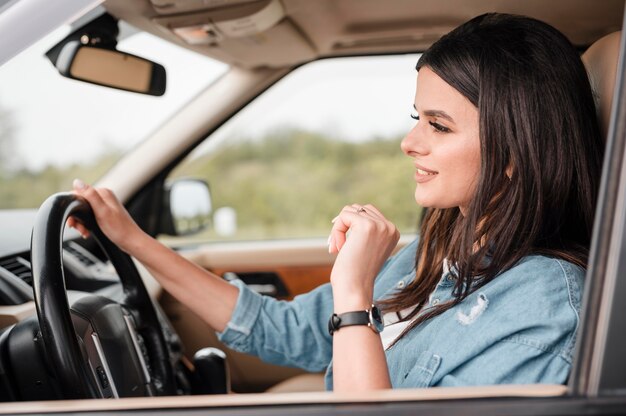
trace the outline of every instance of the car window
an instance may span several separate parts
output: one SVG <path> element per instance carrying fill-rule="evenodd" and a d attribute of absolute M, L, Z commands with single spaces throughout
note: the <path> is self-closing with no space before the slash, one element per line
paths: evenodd
<path fill-rule="evenodd" d="M 412 125 L 411 115 L 416 77 L 415 65 L 419 55 L 397 56 L 361 57 L 322 60 L 300 67 L 263 94 L 211 135 L 172 172 L 169 179 L 193 177 L 207 181 L 210 187 L 213 211 L 212 223 L 209 229 L 192 238 L 210 240 L 249 240 L 315 237 L 328 235 L 331 220 L 345 204 L 375 204 L 403 232 L 415 232 L 419 211 L 414 200 L 413 166 L 400 149 L 400 141 Z"/>
<path fill-rule="evenodd" d="M 71 189 L 72 178 L 79 177 L 88 182 L 94 182 L 131 148 L 141 141 L 181 107 L 228 69 L 225 64 L 192 52 L 120 22 L 121 37 L 117 49 L 153 60 L 165 66 L 167 73 L 167 88 L 164 96 L 156 97 L 107 88 L 62 77 L 46 57 L 45 52 L 71 32 L 69 26 L 61 27 L 28 48 L 5 65 L 0 66 L 0 183 L 0 209 L 17 208 L 37 208 L 50 194 Z"/>

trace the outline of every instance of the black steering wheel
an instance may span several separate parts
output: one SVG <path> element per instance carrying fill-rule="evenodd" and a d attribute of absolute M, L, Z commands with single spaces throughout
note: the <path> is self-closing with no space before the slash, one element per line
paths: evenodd
<path fill-rule="evenodd" d="M 33 231 L 31 243 L 31 254 L 34 294 L 41 335 L 48 361 L 64 398 L 85 398 L 172 395 L 176 393 L 174 374 L 166 343 L 155 307 L 131 258 L 110 241 L 99 228 L 89 204 L 83 199 L 71 193 L 58 193 L 48 198 L 39 209 Z M 63 232 L 67 219 L 71 216 L 77 218 L 91 233 L 111 262 L 120 278 L 123 289 L 123 299 L 116 301 L 100 296 L 86 295 L 69 305 L 66 289 L 63 265 Z"/>

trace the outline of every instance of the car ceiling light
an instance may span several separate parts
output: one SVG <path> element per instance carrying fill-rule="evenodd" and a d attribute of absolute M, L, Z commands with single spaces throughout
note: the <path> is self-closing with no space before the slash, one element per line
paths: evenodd
<path fill-rule="evenodd" d="M 178 24 L 171 22 L 169 26 L 176 35 L 189 44 L 194 45 L 205 45 L 218 44 L 225 38 L 242 38 L 256 35 L 265 31 L 276 25 L 285 15 L 283 7 L 279 0 L 272 0 L 265 7 L 250 14 L 233 18 L 224 18 L 218 15 L 205 17 L 202 22 L 197 22 L 190 21 L 189 24 Z"/>
<path fill-rule="evenodd" d="M 199 45 L 216 44 L 220 42 L 223 37 L 216 29 L 214 25 L 210 23 L 206 23 L 202 24 L 184 27 L 172 28 L 173 32 L 187 43 L 193 45 Z"/>

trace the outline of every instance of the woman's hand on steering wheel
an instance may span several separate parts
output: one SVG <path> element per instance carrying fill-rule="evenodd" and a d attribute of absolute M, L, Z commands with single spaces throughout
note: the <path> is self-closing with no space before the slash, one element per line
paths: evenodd
<path fill-rule="evenodd" d="M 115 244 L 124 251 L 132 255 L 133 241 L 139 240 L 135 237 L 143 232 L 131 217 L 125 208 L 110 189 L 102 188 L 95 188 L 78 179 L 73 180 L 73 193 L 88 201 L 92 209 L 97 222 L 103 233 Z M 84 225 L 73 216 L 68 219 L 67 225 L 75 229 L 85 238 L 91 235 Z"/>

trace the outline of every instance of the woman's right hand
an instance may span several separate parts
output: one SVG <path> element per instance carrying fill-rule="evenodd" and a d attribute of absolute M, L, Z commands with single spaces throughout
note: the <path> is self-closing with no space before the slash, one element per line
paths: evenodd
<path fill-rule="evenodd" d="M 85 183 L 79 179 L 75 179 L 73 183 L 73 189 L 74 193 L 88 201 L 91 207 L 97 222 L 103 233 L 115 244 L 121 249 L 132 255 L 133 242 L 138 240 L 138 238 L 143 232 L 130 215 L 111 190 L 104 188 L 95 188 Z M 89 236 L 89 232 L 75 217 L 70 217 L 67 224 L 76 229 L 85 237 Z"/>

